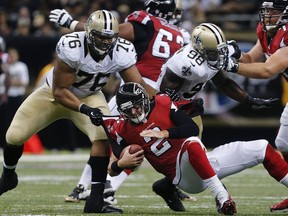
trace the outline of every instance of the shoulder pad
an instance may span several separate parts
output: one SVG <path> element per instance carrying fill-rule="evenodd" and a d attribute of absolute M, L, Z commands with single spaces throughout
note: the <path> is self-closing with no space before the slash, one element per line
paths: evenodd
<path fill-rule="evenodd" d="M 128 21 L 132 21 L 141 23 L 145 23 L 150 20 L 150 17 L 148 13 L 144 11 L 136 11 L 127 16 L 126 21 L 125 19 L 126 23 Z"/>

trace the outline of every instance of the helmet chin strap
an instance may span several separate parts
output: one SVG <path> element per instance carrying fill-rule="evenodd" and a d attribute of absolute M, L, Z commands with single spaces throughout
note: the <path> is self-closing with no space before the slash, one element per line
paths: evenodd
<path fill-rule="evenodd" d="M 130 118 L 130 119 L 133 123 L 137 124 L 141 123 L 145 121 L 145 118 L 146 116 L 144 112 L 139 116 L 138 116 L 135 118 Z"/>

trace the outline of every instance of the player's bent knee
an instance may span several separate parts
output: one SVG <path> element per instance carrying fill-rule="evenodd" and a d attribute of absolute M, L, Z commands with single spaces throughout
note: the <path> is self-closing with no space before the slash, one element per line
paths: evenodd
<path fill-rule="evenodd" d="M 31 136 L 25 136 L 23 129 L 16 127 L 10 126 L 7 131 L 6 134 L 6 140 L 8 144 L 18 146 L 23 145 L 23 143 L 27 141 L 30 137 Z"/>
<path fill-rule="evenodd" d="M 280 137 L 277 137 L 275 140 L 275 144 L 278 150 L 280 150 L 282 152 L 288 152 L 288 140 L 286 140 Z"/>

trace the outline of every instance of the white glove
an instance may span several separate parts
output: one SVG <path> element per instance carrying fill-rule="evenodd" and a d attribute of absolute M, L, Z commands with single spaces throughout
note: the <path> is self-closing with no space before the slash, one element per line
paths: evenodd
<path fill-rule="evenodd" d="M 228 50 L 229 52 L 229 56 L 236 58 L 234 59 L 239 59 L 241 56 L 241 51 L 238 45 L 235 40 L 231 40 L 227 41 Z"/>
<path fill-rule="evenodd" d="M 231 57 L 230 58 L 229 56 L 228 61 L 226 68 L 224 68 L 227 72 L 236 73 L 237 73 L 239 68 L 239 64 L 235 58 Z"/>
<path fill-rule="evenodd" d="M 60 26 L 63 27 L 70 29 L 74 31 L 76 24 L 77 26 L 78 21 L 75 21 L 69 13 L 64 9 L 55 9 L 51 11 L 50 12 L 49 19 L 50 21 L 55 23 Z"/>

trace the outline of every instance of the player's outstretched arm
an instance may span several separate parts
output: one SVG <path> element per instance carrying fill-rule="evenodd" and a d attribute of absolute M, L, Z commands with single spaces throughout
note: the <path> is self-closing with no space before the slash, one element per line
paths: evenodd
<path fill-rule="evenodd" d="M 75 31 L 84 31 L 84 23 L 78 21 L 72 18 L 72 16 L 64 9 L 55 9 L 51 11 L 50 10 L 49 20 L 54 23 L 55 23 L 59 26 L 70 29 L 70 30 Z"/>

